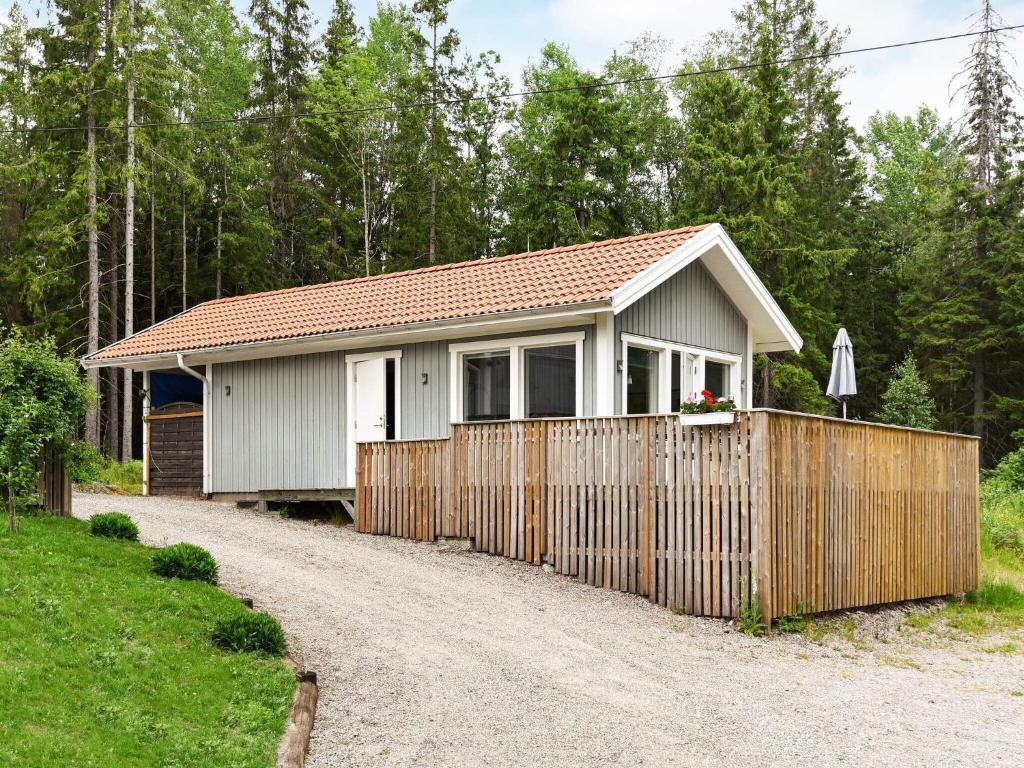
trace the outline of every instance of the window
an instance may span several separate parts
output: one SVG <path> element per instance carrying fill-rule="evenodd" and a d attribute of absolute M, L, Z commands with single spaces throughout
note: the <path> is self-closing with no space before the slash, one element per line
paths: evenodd
<path fill-rule="evenodd" d="M 573 331 L 564 333 L 466 342 L 449 345 L 450 363 L 450 413 L 452 421 L 482 421 L 553 417 L 575 417 L 583 414 L 583 346 L 585 331 Z"/>
<path fill-rule="evenodd" d="M 698 348 L 652 338 L 622 333 L 623 356 L 620 362 L 623 412 L 627 414 L 666 413 L 678 412 L 684 402 L 700 399 L 702 390 L 707 389 L 715 396 L 735 399 L 739 407 L 744 407 L 743 395 L 745 391 L 742 380 L 742 355 Z"/>
<path fill-rule="evenodd" d="M 557 346 L 528 348 L 524 350 L 525 384 L 526 401 L 525 412 L 527 418 L 562 417 L 573 417 L 577 414 L 576 397 L 576 345 L 561 345 Z"/>
<path fill-rule="evenodd" d="M 704 383 L 705 389 L 709 390 L 715 398 L 730 397 L 729 385 L 730 375 L 730 367 L 728 364 L 711 360 L 706 360 L 704 371 Z"/>
<path fill-rule="evenodd" d="M 463 355 L 463 418 L 467 421 L 506 420 L 510 418 L 510 390 L 511 374 L 510 351 L 471 353 Z"/>
<path fill-rule="evenodd" d="M 682 399 L 682 381 L 683 377 L 682 362 L 683 354 L 677 351 L 671 351 L 671 381 L 670 412 L 676 412 L 680 410 Z"/>
<path fill-rule="evenodd" d="M 627 404 L 626 414 L 644 414 L 657 412 L 659 403 L 658 394 L 659 362 L 660 353 L 657 351 L 629 345 L 627 349 L 627 386 L 626 390 Z"/>

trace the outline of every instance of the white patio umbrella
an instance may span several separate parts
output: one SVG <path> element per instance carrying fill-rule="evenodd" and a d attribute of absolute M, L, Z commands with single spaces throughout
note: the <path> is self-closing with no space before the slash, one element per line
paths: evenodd
<path fill-rule="evenodd" d="M 838 401 L 842 402 L 844 420 L 846 417 L 846 401 L 857 393 L 853 351 L 853 347 L 847 332 L 845 328 L 840 328 L 833 345 L 833 357 L 831 373 L 827 390 L 827 395 Z"/>

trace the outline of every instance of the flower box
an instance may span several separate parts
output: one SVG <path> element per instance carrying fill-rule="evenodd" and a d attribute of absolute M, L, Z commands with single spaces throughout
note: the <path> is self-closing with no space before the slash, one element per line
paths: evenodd
<path fill-rule="evenodd" d="M 687 425 L 692 426 L 719 424 L 732 424 L 735 420 L 736 411 L 720 411 L 718 412 L 683 414 L 679 414 L 680 423 L 685 426 Z"/>

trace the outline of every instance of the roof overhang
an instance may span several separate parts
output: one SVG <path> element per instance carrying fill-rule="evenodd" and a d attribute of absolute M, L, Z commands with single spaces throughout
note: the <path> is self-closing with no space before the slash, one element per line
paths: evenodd
<path fill-rule="evenodd" d="M 189 365 L 199 365 L 334 351 L 363 349 L 456 338 L 464 338 L 586 325 L 596 322 L 595 313 L 610 310 L 610 301 L 598 301 L 445 320 L 356 330 L 336 333 L 197 349 L 184 349 L 155 354 L 95 359 L 83 358 L 81 363 L 84 368 L 124 367 L 139 371 L 178 368 L 178 355 L 187 358 Z"/>
<path fill-rule="evenodd" d="M 618 314 L 690 264 L 699 259 L 747 321 L 752 336 L 754 352 L 800 351 L 803 345 L 802 338 L 720 224 L 712 224 L 666 256 L 615 290 L 611 297 L 613 311 Z"/>

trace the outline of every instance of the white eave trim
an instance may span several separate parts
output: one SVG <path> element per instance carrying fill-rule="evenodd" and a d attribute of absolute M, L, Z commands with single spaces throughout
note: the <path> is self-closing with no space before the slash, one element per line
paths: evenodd
<path fill-rule="evenodd" d="M 704 256 L 717 247 L 725 256 L 731 267 L 767 317 L 770 327 L 760 323 L 754 327 L 755 339 L 753 346 L 756 352 L 783 351 L 799 352 L 803 345 L 802 338 L 720 224 L 711 224 L 654 264 L 622 285 L 611 294 L 613 313 L 618 314 L 690 264 Z M 736 296 L 729 296 L 737 306 L 741 303 Z M 752 320 L 748 313 L 744 313 L 749 324 Z"/>
<path fill-rule="evenodd" d="M 161 353 L 92 360 L 84 357 L 80 364 L 86 369 L 92 368 L 129 366 L 136 370 L 152 370 L 167 367 L 176 368 L 178 353 L 189 357 L 195 364 L 226 362 L 240 360 L 378 347 L 438 340 L 463 339 L 475 336 L 551 329 L 576 325 L 592 325 L 595 321 L 595 312 L 608 311 L 611 302 L 602 300 L 552 307 L 496 313 L 485 315 L 333 333 Z"/>

